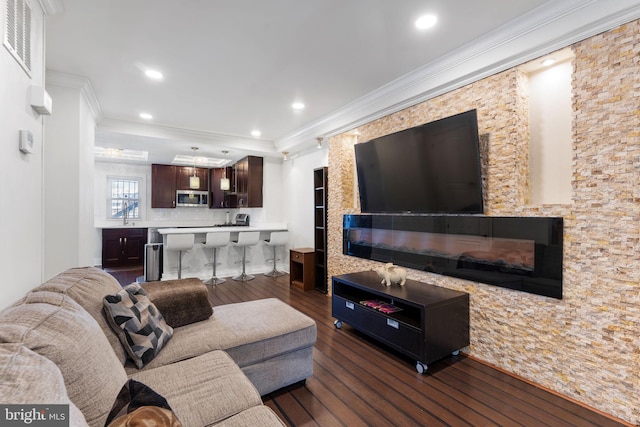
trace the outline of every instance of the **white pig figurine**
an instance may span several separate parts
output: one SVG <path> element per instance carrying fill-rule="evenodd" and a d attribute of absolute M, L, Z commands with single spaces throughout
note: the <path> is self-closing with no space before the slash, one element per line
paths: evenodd
<path fill-rule="evenodd" d="M 393 283 L 399 283 L 401 287 L 405 284 L 406 280 L 406 268 L 402 267 L 394 266 L 393 263 L 388 263 L 376 269 L 375 270 L 382 280 L 381 283 L 386 286 L 389 286 Z"/>

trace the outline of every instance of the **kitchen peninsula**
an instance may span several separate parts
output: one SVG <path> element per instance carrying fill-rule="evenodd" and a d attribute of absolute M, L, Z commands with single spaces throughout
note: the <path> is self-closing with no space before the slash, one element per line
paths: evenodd
<path fill-rule="evenodd" d="M 259 231 L 261 243 L 247 250 L 247 257 L 248 261 L 247 272 L 253 274 L 261 274 L 269 271 L 272 264 L 267 259 L 273 256 L 272 248 L 262 242 L 268 239 L 272 231 L 287 231 L 286 224 L 274 223 L 276 224 L 260 224 L 248 226 L 226 225 L 195 227 L 187 227 L 159 228 L 157 231 L 162 238 L 162 244 L 166 244 L 167 235 L 193 233 L 195 237 L 194 249 L 183 252 L 182 267 L 182 277 L 195 277 L 205 280 L 212 276 L 212 250 L 203 246 L 208 232 L 230 232 L 232 241 L 237 239 L 239 231 Z M 237 275 L 241 271 L 242 248 L 236 248 L 231 244 L 226 247 L 218 249 L 218 258 L 217 276 L 222 277 L 229 277 Z M 163 250 L 163 267 L 162 280 L 168 280 L 177 278 L 178 252 Z M 279 264 L 283 266 L 288 266 L 288 249 L 278 250 Z"/>

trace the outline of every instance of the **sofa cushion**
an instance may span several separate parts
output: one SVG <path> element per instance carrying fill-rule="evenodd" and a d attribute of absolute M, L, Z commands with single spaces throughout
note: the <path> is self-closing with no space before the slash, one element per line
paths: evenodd
<path fill-rule="evenodd" d="M 142 284 L 143 289 L 147 292 L 151 300 L 162 314 L 168 324 L 175 328 L 208 319 L 213 313 L 212 307 L 208 299 L 208 292 L 207 288 L 201 280 L 193 278 L 188 279 L 172 280 L 152 282 Z"/>
<path fill-rule="evenodd" d="M 87 311 L 98 323 L 109 341 L 115 353 L 124 366 L 127 356 L 116 334 L 109 325 L 103 311 L 103 300 L 104 296 L 117 293 L 122 288 L 115 278 L 101 269 L 90 267 L 68 269 L 32 290 L 32 292 L 45 291 L 64 293 L 68 295 Z"/>
<path fill-rule="evenodd" d="M 152 360 L 161 350 L 173 335 L 173 328 L 167 325 L 162 315 L 151 301 L 144 290 L 136 282 L 127 286 L 114 295 L 107 295 L 104 299 L 104 307 L 108 322 L 117 334 L 125 349 L 138 368 L 141 368 Z"/>
<path fill-rule="evenodd" d="M 285 425 L 269 407 L 263 405 L 247 409 L 238 414 L 231 417 L 217 424 L 216 427 L 244 427 L 249 426 L 272 427 L 281 427 Z"/>
<path fill-rule="evenodd" d="M 69 405 L 69 427 L 87 426 L 84 416 L 71 401 L 67 394 L 63 377 L 59 369 L 53 362 L 29 349 L 20 343 L 0 343 L 0 350 L 0 403 L 5 404 L 64 404 Z"/>
<path fill-rule="evenodd" d="M 200 355 L 213 350 L 225 350 L 240 367 L 253 364 L 306 347 L 313 346 L 316 339 L 316 326 L 315 321 L 276 298 L 267 299 L 217 306 L 210 319 L 174 329 L 174 336 L 161 353 L 147 365 L 149 369 Z M 128 373 L 135 372 L 135 367 L 129 365 L 125 366 Z"/>
<path fill-rule="evenodd" d="M 123 366 L 114 353 L 107 339 L 93 317 L 66 294 L 40 291 L 28 293 L 22 304 L 10 307 L 0 313 L 0 342 L 18 343 L 49 359 L 58 366 L 63 376 L 69 398 L 83 413 L 88 424 L 92 426 L 103 426 L 115 397 L 127 379 Z"/>
<path fill-rule="evenodd" d="M 163 397 L 144 384 L 130 379 L 123 387 L 118 395 L 111 411 L 107 419 L 107 426 L 112 427 L 141 426 L 170 427 L 182 427 L 182 426 L 164 397 Z"/>
<path fill-rule="evenodd" d="M 249 408 L 262 404 L 260 396 L 252 384 L 228 355 L 221 351 L 212 351 L 200 356 L 154 369 L 150 369 L 139 371 L 133 374 L 131 378 L 147 385 L 167 399 L 168 403 L 184 426 L 202 426 L 216 423 L 239 413 Z"/>
<path fill-rule="evenodd" d="M 313 345 L 304 348 L 276 356 L 264 361 L 241 367 L 243 372 L 254 385 L 260 394 L 264 396 L 284 387 L 300 382 L 313 375 Z"/>

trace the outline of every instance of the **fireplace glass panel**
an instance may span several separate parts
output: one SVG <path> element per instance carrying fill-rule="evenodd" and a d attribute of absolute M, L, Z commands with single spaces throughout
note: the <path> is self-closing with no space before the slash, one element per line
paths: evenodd
<path fill-rule="evenodd" d="M 389 262 L 411 268 L 556 298 L 562 298 L 562 242 L 563 218 L 455 216 L 362 215 L 345 215 L 343 226 L 343 254 L 384 262 Z"/>

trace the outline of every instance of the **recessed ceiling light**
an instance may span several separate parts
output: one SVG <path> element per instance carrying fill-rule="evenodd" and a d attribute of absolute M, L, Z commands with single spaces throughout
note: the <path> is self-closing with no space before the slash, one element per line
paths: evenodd
<path fill-rule="evenodd" d="M 437 16 L 432 14 L 428 14 L 420 17 L 415 21 L 415 25 L 418 29 L 422 30 L 430 28 L 434 26 L 437 22 Z"/>
<path fill-rule="evenodd" d="M 149 78 L 155 80 L 162 80 L 163 78 L 163 74 L 160 72 L 156 70 L 149 69 L 145 71 L 145 75 Z"/>
<path fill-rule="evenodd" d="M 542 65 L 546 67 L 547 66 L 549 66 L 555 63 L 556 62 L 554 58 L 548 58 L 542 61 Z"/>
<path fill-rule="evenodd" d="M 256 129 L 251 131 L 251 135 L 254 137 L 260 137 L 261 135 L 261 131 Z"/>
<path fill-rule="evenodd" d="M 147 113 L 141 113 L 140 112 L 139 117 L 146 120 L 150 120 L 154 117 L 151 114 Z"/>
<path fill-rule="evenodd" d="M 299 111 L 304 109 L 305 107 L 304 103 L 300 102 L 295 102 L 292 104 L 292 108 L 295 110 Z"/>

